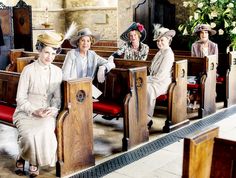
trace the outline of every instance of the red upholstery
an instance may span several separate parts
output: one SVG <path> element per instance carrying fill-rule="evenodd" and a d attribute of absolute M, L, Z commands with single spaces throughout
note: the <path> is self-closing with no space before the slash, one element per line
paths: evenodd
<path fill-rule="evenodd" d="M 96 112 L 100 113 L 104 113 L 105 116 L 105 114 L 108 115 L 116 116 L 119 115 L 122 111 L 122 106 L 117 104 L 118 103 L 114 103 L 106 101 L 100 101 L 96 102 L 93 102 L 93 110 L 96 114 Z"/>
<path fill-rule="evenodd" d="M 190 89 L 196 89 L 200 88 L 200 84 L 187 84 L 187 89 L 190 90 L 188 89 L 192 90 Z"/>
<path fill-rule="evenodd" d="M 218 77 L 217 78 L 217 83 L 221 83 L 224 82 L 225 78 L 221 76 L 220 76 Z"/>
<path fill-rule="evenodd" d="M 159 98 L 158 96 L 156 100 L 161 102 L 162 101 L 168 100 L 166 99 L 168 98 L 167 94 L 162 94 L 164 95 L 160 95 Z"/>
<path fill-rule="evenodd" d="M 9 106 L 1 105 L 0 106 L 0 120 L 7 121 L 5 122 L 13 123 L 13 114 L 15 110 L 15 108 Z"/>

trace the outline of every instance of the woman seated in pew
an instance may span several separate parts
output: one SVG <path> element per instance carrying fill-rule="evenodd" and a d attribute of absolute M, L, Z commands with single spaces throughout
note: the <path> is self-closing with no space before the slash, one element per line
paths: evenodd
<path fill-rule="evenodd" d="M 54 132 L 55 130 L 56 118 L 61 105 L 61 92 L 62 72 L 60 68 L 52 64 L 51 64 L 55 57 L 60 51 L 60 46 L 64 40 L 64 35 L 54 32 L 42 34 L 37 37 L 36 49 L 39 51 L 39 56 L 37 60 L 24 68 L 20 76 L 18 87 L 16 100 L 17 102 L 17 106 L 13 118 L 13 122 L 18 130 L 19 136 L 18 135 L 19 155 L 16 161 L 15 173 L 19 175 L 25 175 L 25 162 L 29 160 L 29 174 L 31 178 L 39 175 L 39 167 L 48 165 L 51 166 L 55 166 L 56 160 L 57 140 Z"/>
<path fill-rule="evenodd" d="M 105 80 L 105 74 L 109 72 L 111 69 L 115 67 L 115 65 L 113 59 L 109 60 L 107 60 L 96 54 L 94 51 L 90 50 L 91 44 L 92 43 L 96 40 L 95 36 L 93 35 L 89 28 L 85 28 L 78 31 L 77 35 L 72 38 L 71 37 L 70 44 L 75 47 L 77 49 L 73 49 L 66 54 L 65 60 L 62 67 L 63 79 L 63 80 L 76 79 L 84 77 L 91 77 L 93 80 L 96 75 L 97 75 L 98 82 L 103 83 Z"/>
<path fill-rule="evenodd" d="M 115 52 L 109 57 L 109 59 L 118 58 L 119 58 L 123 57 L 124 59 L 131 60 L 146 60 L 149 52 L 149 46 L 143 43 L 146 37 L 146 31 L 143 25 L 139 23 L 133 22 L 126 31 L 125 31 L 121 34 L 120 39 L 124 41 L 125 43 Z"/>
<path fill-rule="evenodd" d="M 209 25 L 205 24 L 200 24 L 195 27 L 194 34 L 198 36 L 199 38 L 200 39 L 192 44 L 191 52 L 191 56 L 200 57 L 204 57 L 208 55 L 217 55 L 218 57 L 218 45 L 210 40 L 209 39 L 209 35 L 215 35 L 216 33 L 216 31 L 211 29 L 211 28 Z"/>
<path fill-rule="evenodd" d="M 160 24 L 155 24 L 154 27 L 154 36 L 153 40 L 156 41 L 157 46 L 159 50 L 156 54 L 152 60 L 151 66 L 150 66 L 149 70 L 150 74 L 147 79 L 147 100 L 148 122 L 148 128 L 150 129 L 153 123 L 152 118 L 154 111 L 155 106 L 157 97 L 159 97 L 159 96 L 167 93 L 168 88 L 172 81 L 172 68 L 174 61 L 174 54 L 170 46 L 172 39 L 175 35 L 176 34 L 175 30 L 170 30 L 167 28 L 162 27 Z"/>

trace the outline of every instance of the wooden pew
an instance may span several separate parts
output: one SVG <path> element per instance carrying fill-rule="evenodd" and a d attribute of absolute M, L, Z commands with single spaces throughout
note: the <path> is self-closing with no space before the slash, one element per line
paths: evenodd
<path fill-rule="evenodd" d="M 211 172 L 210 177 L 213 178 L 219 178 L 217 177 L 224 178 L 235 178 L 236 176 L 236 164 L 235 166 L 236 158 L 236 141 L 223 139 L 221 138 L 215 138 L 214 142 L 213 157 L 212 156 Z"/>
<path fill-rule="evenodd" d="M 185 60 L 181 60 L 183 61 L 178 61 L 174 63 L 173 70 L 173 81 L 170 86 L 168 92 L 167 98 L 168 102 L 167 111 L 167 118 L 165 122 L 165 126 L 163 127 L 163 131 L 165 132 L 169 132 L 185 124 L 189 123 L 189 121 L 187 118 L 187 102 L 186 98 L 187 90 L 187 61 Z M 114 61 L 116 65 L 116 67 L 122 68 L 126 68 L 135 67 L 145 66 L 149 67 L 152 63 L 149 61 L 135 61 L 129 60 L 115 59 Z"/>
<path fill-rule="evenodd" d="M 17 70 L 17 58 L 22 57 L 32 57 L 32 61 L 33 59 L 37 59 L 38 55 L 38 52 L 24 51 L 24 49 L 14 49 L 10 50 L 9 58 L 10 62 L 10 63 L 6 70 L 11 71 L 12 71 L 16 72 Z M 65 57 L 65 54 L 59 54 L 55 57 L 54 61 L 57 62 L 63 62 Z M 19 71 L 22 70 L 22 66 L 19 70 Z"/>
<path fill-rule="evenodd" d="M 81 79 L 74 81 L 68 81 L 63 83 L 64 91 L 64 95 L 63 108 L 57 118 L 56 132 L 58 143 L 58 147 L 57 151 L 58 159 L 56 166 L 56 174 L 59 178 L 79 171 L 80 170 L 95 164 L 95 159 L 93 153 L 93 142 L 92 119 L 92 103 L 91 84 L 91 80 L 87 79 Z M 12 116 L 14 112 L 16 104 L 15 100 L 20 73 L 4 71 L 0 71 L 0 123 L 15 127 L 13 124 Z M 86 130 L 86 134 L 84 134 L 84 130 Z"/>
<path fill-rule="evenodd" d="M 98 87 L 103 93 L 99 98 L 99 101 L 93 103 L 93 113 L 101 114 L 107 118 L 116 118 L 123 117 L 123 131 L 122 150 L 125 151 L 135 146 L 148 140 L 149 134 L 147 126 L 147 122 L 146 83 L 147 70 L 146 67 L 140 67 L 136 68 L 128 68 L 130 69 L 115 68 L 110 71 L 106 77 L 105 82 L 101 84 L 96 82 L 94 79 L 94 85 Z"/>
<path fill-rule="evenodd" d="M 213 113 L 216 111 L 216 106 L 215 102 L 216 94 L 216 73 L 217 59 L 216 55 L 212 55 L 202 58 L 187 56 L 177 56 L 176 54 L 175 59 L 176 61 L 186 59 L 188 60 L 188 76 L 199 76 L 200 73 L 201 75 L 200 84 L 198 85 L 193 85 L 193 87 L 199 90 L 200 96 L 200 107 L 198 110 L 198 117 L 201 118 Z M 191 85 L 188 85 L 189 89 Z"/>
<path fill-rule="evenodd" d="M 183 161 L 182 174 L 182 178 L 208 178 L 210 177 L 211 167 L 212 158 L 214 143 L 214 138 L 219 136 L 219 127 L 213 126 L 209 126 L 211 127 L 205 128 L 194 133 L 185 138 L 184 139 Z M 219 152 L 220 155 L 223 152 Z"/>
<path fill-rule="evenodd" d="M 122 147 L 123 151 L 125 151 L 132 147 L 141 143 L 148 140 L 149 133 L 148 133 L 146 124 L 142 123 L 147 122 L 146 109 L 145 102 L 140 101 L 146 101 L 145 97 L 146 90 L 143 89 L 146 85 L 146 79 L 143 81 L 145 85 L 139 88 L 139 90 L 134 90 L 135 86 L 132 82 L 136 81 L 135 76 L 139 76 L 144 77 L 144 69 L 133 69 L 127 70 L 117 69 L 107 75 L 107 79 L 110 75 L 113 76 L 113 75 L 122 76 L 123 81 L 119 80 L 118 82 L 112 81 L 116 85 L 111 88 L 101 89 L 106 94 L 105 98 L 107 99 L 109 98 L 112 102 L 113 98 L 106 97 L 113 92 L 122 99 L 119 98 L 118 104 L 113 105 L 114 108 L 108 107 L 106 112 L 114 111 L 115 106 L 120 107 L 120 112 L 118 112 L 116 117 L 120 116 L 124 117 L 124 135 Z M 123 87 L 123 83 L 128 84 L 124 87 L 127 87 L 125 91 L 127 96 L 120 96 L 125 93 L 123 93 L 120 95 L 117 92 L 117 88 L 121 88 Z M 105 113 L 104 109 L 101 113 L 99 103 L 94 103 L 93 108 L 95 113 L 103 114 Z M 24 63 L 29 57 L 18 57 L 16 61 L 23 61 L 22 66 L 28 63 Z M 131 102 L 133 102 L 141 108 L 145 108 L 139 111 L 132 109 L 131 105 L 135 105 Z M 60 67 L 62 66 L 62 62 L 54 62 L 52 63 Z M 124 100 L 127 102 L 123 104 L 122 108 L 119 102 Z M 106 87 L 110 87 L 109 82 L 107 82 Z M 138 119 L 138 122 L 134 123 L 134 119 Z M 147 70 L 145 69 L 145 75 Z M 131 134 L 135 132 L 137 134 Z M 132 96 L 127 97 L 131 94 Z M 110 91 L 111 93 L 106 92 Z M 143 106 L 139 106 L 141 104 Z M 127 83 L 123 82 L 126 81 Z M 142 99 L 138 98 L 141 97 Z"/>
<path fill-rule="evenodd" d="M 228 107 L 232 105 L 236 104 L 236 93 L 235 95 L 236 87 L 236 82 L 235 78 L 236 74 L 236 52 L 229 52 L 228 55 L 228 59 L 225 63 L 228 61 L 228 68 L 226 74 L 226 94 L 225 107 Z"/>

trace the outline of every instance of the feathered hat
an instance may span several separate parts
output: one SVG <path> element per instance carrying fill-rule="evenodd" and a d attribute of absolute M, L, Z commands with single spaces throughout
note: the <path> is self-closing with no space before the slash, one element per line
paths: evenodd
<path fill-rule="evenodd" d="M 153 32 L 154 34 L 153 41 L 155 41 L 159 39 L 160 38 L 166 36 L 164 37 L 169 37 L 173 38 L 174 37 L 176 33 L 175 30 L 170 30 L 167 28 L 162 27 L 161 24 L 153 24 L 154 28 Z"/>
<path fill-rule="evenodd" d="M 75 22 L 72 22 L 72 23 L 65 34 L 64 36 L 62 33 L 59 33 L 51 31 L 46 31 L 45 33 L 38 35 L 37 40 L 42 43 L 46 45 L 47 46 L 49 46 L 55 48 L 59 48 L 62 44 L 64 41 L 64 40 L 68 39 L 75 33 L 77 26 Z"/>
<path fill-rule="evenodd" d="M 126 30 L 120 35 L 120 39 L 126 42 L 127 42 L 131 41 L 129 39 L 129 32 L 133 30 L 135 30 L 139 31 L 141 35 L 140 40 L 141 42 L 145 40 L 146 38 L 146 31 L 143 25 L 139 23 L 133 22 L 132 23 L 128 28 L 128 29 Z"/>
<path fill-rule="evenodd" d="M 80 30 L 77 32 L 77 35 L 73 36 L 70 41 L 70 43 L 73 47 L 77 47 L 77 42 L 81 37 L 86 36 L 90 36 L 92 39 L 93 44 L 95 41 L 99 40 L 99 35 L 93 35 L 90 29 L 88 28 L 84 28 Z"/>

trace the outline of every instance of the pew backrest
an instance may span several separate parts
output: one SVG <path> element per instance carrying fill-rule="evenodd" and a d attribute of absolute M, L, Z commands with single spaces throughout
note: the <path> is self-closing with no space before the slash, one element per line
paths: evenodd
<path fill-rule="evenodd" d="M 211 126 L 207 128 L 205 128 L 194 133 L 185 138 L 184 139 L 183 163 L 182 176 L 184 178 L 201 178 L 205 177 L 206 178 L 210 177 L 211 166 L 212 158 L 214 143 L 214 138 L 218 136 L 219 132 L 219 127 L 215 126 Z"/>

